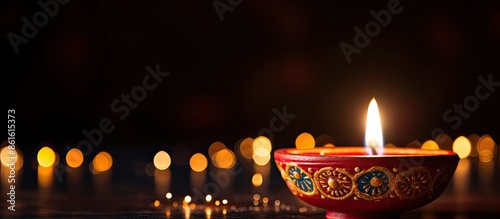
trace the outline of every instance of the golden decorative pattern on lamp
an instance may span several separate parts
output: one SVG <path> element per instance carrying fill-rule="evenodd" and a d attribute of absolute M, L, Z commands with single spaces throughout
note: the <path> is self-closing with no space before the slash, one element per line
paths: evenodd
<path fill-rule="evenodd" d="M 456 169 L 452 166 L 449 166 L 442 169 L 438 169 L 437 172 L 436 176 L 435 176 L 433 181 L 432 190 L 436 190 L 439 191 L 448 185 L 447 184 L 448 180 L 452 177 L 455 170 Z"/>
<path fill-rule="evenodd" d="M 314 180 L 318 187 L 318 191 L 323 195 L 320 197 L 324 198 L 326 197 L 331 199 L 340 200 L 344 200 L 352 195 L 354 182 L 353 183 L 352 176 L 344 169 L 335 168 L 331 167 L 325 167 L 314 173 Z"/>
<path fill-rule="evenodd" d="M 354 176 L 354 180 L 355 184 L 354 189 L 354 193 L 360 198 L 367 200 L 372 200 L 381 199 L 389 196 L 393 188 L 394 180 L 394 175 L 386 167 L 375 166 L 360 172 Z"/>
<path fill-rule="evenodd" d="M 435 191 L 441 191 L 447 184 L 453 174 L 454 170 L 453 166 L 437 169 L 433 174 L 425 166 L 417 166 L 401 171 L 396 168 L 389 169 L 381 166 L 374 166 L 364 170 L 358 167 L 353 168 L 351 173 L 346 168 L 336 167 L 325 167 L 318 169 L 308 167 L 307 171 L 294 163 L 285 164 L 277 161 L 277 165 L 286 184 L 295 196 L 315 196 L 322 199 L 345 200 L 352 198 L 356 200 L 376 201 L 386 198 L 398 198 L 402 200 L 419 198 L 425 195 L 436 196 Z"/>
<path fill-rule="evenodd" d="M 305 171 L 294 164 L 291 164 L 286 166 L 286 172 L 288 176 L 288 178 L 293 184 L 297 189 L 296 190 L 300 194 L 309 195 L 307 196 L 315 195 L 316 193 L 316 186 L 315 186 L 313 181 L 311 175 Z"/>
<path fill-rule="evenodd" d="M 429 171 L 424 167 L 419 166 L 417 167 L 413 167 L 396 175 L 396 192 L 400 199 L 412 199 L 417 198 L 427 193 L 431 188 L 431 183 L 432 183 Z"/>

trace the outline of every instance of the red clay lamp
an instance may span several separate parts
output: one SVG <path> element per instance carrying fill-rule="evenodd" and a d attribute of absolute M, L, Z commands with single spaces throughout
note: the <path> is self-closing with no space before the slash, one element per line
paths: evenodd
<path fill-rule="evenodd" d="M 365 139 L 365 147 L 355 146 L 319 147 L 311 149 L 302 149 L 288 148 L 275 151 L 274 158 L 281 175 L 291 192 L 307 203 L 327 210 L 326 218 L 399 218 L 402 212 L 421 207 L 433 201 L 442 194 L 455 171 L 459 158 L 456 153 L 446 150 L 431 150 L 412 148 L 383 148 L 383 138 L 377 102 L 373 99 L 369 106 Z"/>

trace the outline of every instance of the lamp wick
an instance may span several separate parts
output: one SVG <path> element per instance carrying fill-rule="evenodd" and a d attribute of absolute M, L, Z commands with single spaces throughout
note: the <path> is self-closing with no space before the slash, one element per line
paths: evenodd
<path fill-rule="evenodd" d="M 372 140 L 371 139 L 368 143 L 368 147 L 371 149 L 372 153 L 372 155 L 378 155 L 377 150 L 377 145 L 376 141 Z"/>

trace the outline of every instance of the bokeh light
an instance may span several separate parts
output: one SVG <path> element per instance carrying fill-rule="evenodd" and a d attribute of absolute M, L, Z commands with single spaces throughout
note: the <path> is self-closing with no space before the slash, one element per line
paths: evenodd
<path fill-rule="evenodd" d="M 493 153 L 491 151 L 487 150 L 481 150 L 483 151 L 479 152 L 478 157 L 481 162 L 486 163 L 491 162 L 493 159 Z"/>
<path fill-rule="evenodd" d="M 0 149 L 0 161 L 1 165 L 8 167 L 10 167 L 11 162 L 14 162 L 15 164 L 15 170 L 19 170 L 23 165 L 23 157 L 21 151 L 16 147 L 14 151 L 15 154 L 13 155 L 9 154 L 11 153 L 11 151 L 7 146 Z"/>
<path fill-rule="evenodd" d="M 453 142 L 452 138 L 447 134 L 443 133 L 439 135 L 434 139 L 437 144 L 438 144 L 441 149 L 450 150 L 452 150 L 452 146 Z"/>
<path fill-rule="evenodd" d="M 260 200 L 260 194 L 257 193 L 252 196 L 253 200 L 257 200 L 256 201 Z"/>
<path fill-rule="evenodd" d="M 431 140 L 428 140 L 422 144 L 421 148 L 424 149 L 439 149 L 439 147 L 437 143 L 435 141 Z"/>
<path fill-rule="evenodd" d="M 253 151 L 253 144 L 254 140 L 251 138 L 245 138 L 240 144 L 240 145 L 239 149 L 242 156 L 247 159 L 252 159 Z"/>
<path fill-rule="evenodd" d="M 166 152 L 162 150 L 158 152 L 157 152 L 153 160 L 154 166 L 159 170 L 165 170 L 169 167 L 171 163 L 171 159 L 170 155 Z"/>
<path fill-rule="evenodd" d="M 261 173 L 255 173 L 252 177 L 252 184 L 254 187 L 258 187 L 262 185 L 263 181 L 263 177 Z"/>
<path fill-rule="evenodd" d="M 468 136 L 468 138 L 471 144 L 471 154 L 470 152 L 469 157 L 477 157 L 478 155 L 477 144 L 480 137 L 476 134 L 472 134 Z"/>
<path fill-rule="evenodd" d="M 460 136 L 454 140 L 452 147 L 453 147 L 453 151 L 458 154 L 458 156 L 462 159 L 468 157 L 468 156 L 470 153 L 471 149 L 471 145 L 469 141 L 466 137 L 462 136 Z"/>
<path fill-rule="evenodd" d="M 272 148 L 272 144 L 270 140 L 267 137 L 263 136 L 259 136 L 254 140 L 252 145 L 253 151 L 252 158 L 256 164 L 261 165 L 261 166 L 265 165 L 269 162 L 271 155 L 270 155 Z"/>
<path fill-rule="evenodd" d="M 258 153 L 254 153 L 253 158 L 254 162 L 258 165 L 263 166 L 269 163 L 271 157 L 270 153 L 265 153 L 264 156 L 260 156 Z M 265 149 L 261 148 L 254 152 L 264 153 Z"/>
<path fill-rule="evenodd" d="M 38 153 L 37 155 L 37 159 L 40 166 L 45 167 L 49 167 L 53 165 L 55 161 L 56 157 L 55 153 L 50 147 L 44 146 L 46 147 L 41 148 Z"/>
<path fill-rule="evenodd" d="M 211 159 L 214 160 L 214 155 L 221 150 L 226 149 L 227 149 L 226 145 L 224 143 L 217 141 L 213 143 L 212 143 L 209 148 L 208 150 L 208 154 Z"/>
<path fill-rule="evenodd" d="M 76 148 L 72 148 L 74 149 L 69 150 L 66 155 L 66 162 L 68 166 L 74 168 L 78 168 L 83 163 L 84 159 L 83 153 L 78 149 Z"/>
<path fill-rule="evenodd" d="M 303 133 L 302 133 L 296 138 L 295 143 L 297 149 L 303 149 L 314 148 L 315 146 L 315 140 L 313 136 L 309 133 L 305 132 Z"/>
<path fill-rule="evenodd" d="M 209 193 L 208 196 L 207 194 L 205 198 L 206 202 L 210 202 L 212 199 L 212 197 Z"/>
<path fill-rule="evenodd" d="M 275 206 L 280 206 L 281 202 L 280 200 L 275 200 L 274 203 Z"/>
<path fill-rule="evenodd" d="M 214 155 L 215 158 L 214 165 L 219 168 L 228 169 L 232 168 L 235 164 L 236 162 L 236 158 L 234 153 L 229 149 L 223 149 L 219 151 Z"/>
<path fill-rule="evenodd" d="M 330 143 L 328 143 L 323 146 L 325 147 L 335 147 L 334 144 Z"/>
<path fill-rule="evenodd" d="M 173 195 L 171 194 L 173 193 L 167 192 L 169 193 L 165 193 L 167 194 L 165 195 L 167 199 L 171 199 Z"/>
<path fill-rule="evenodd" d="M 270 153 L 271 153 L 272 149 L 272 144 L 270 140 L 267 137 L 263 136 L 259 136 L 254 140 L 252 145 L 253 151 L 254 154 L 259 153 L 258 156 L 265 156 L 265 154 Z M 257 150 L 260 148 L 265 149 L 263 150 Z"/>
<path fill-rule="evenodd" d="M 109 170 L 112 166 L 113 162 L 112 158 L 110 154 L 104 151 L 100 152 L 93 158 L 92 165 L 95 171 L 98 172 L 103 172 Z"/>
<path fill-rule="evenodd" d="M 153 205 L 155 206 L 153 207 L 159 207 L 160 203 L 160 201 L 159 200 L 155 200 Z"/>
<path fill-rule="evenodd" d="M 494 157 L 496 146 L 495 142 L 494 141 L 491 136 L 487 135 L 480 136 L 482 137 L 478 139 L 477 146 L 477 150 L 479 154 L 483 151 L 490 151 L 493 157 Z"/>
<path fill-rule="evenodd" d="M 315 140 L 316 146 L 323 146 L 328 144 L 332 144 L 333 146 L 333 139 L 330 135 L 326 134 L 322 134 L 317 137 L 316 138 Z"/>
<path fill-rule="evenodd" d="M 185 203 L 189 203 L 193 200 L 192 199 L 188 194 L 187 196 L 185 196 L 184 201 Z"/>
<path fill-rule="evenodd" d="M 396 145 L 392 144 L 393 143 L 389 143 L 385 145 L 384 148 L 396 148 Z"/>
<path fill-rule="evenodd" d="M 478 157 L 481 162 L 486 163 L 492 161 L 496 154 L 498 149 L 497 148 L 496 144 L 491 136 L 487 135 L 483 135 L 478 139 L 477 144 Z"/>
<path fill-rule="evenodd" d="M 190 166 L 193 171 L 200 172 L 204 171 L 207 167 L 208 165 L 208 161 L 206 157 L 202 154 L 200 153 L 196 153 L 191 157 L 189 162 L 190 164 Z"/>
<path fill-rule="evenodd" d="M 10 166 L 10 163 L 12 159 L 15 159 L 16 161 L 13 162 L 17 162 L 17 155 L 16 156 L 12 155 L 10 155 L 10 149 L 7 148 L 9 147 L 3 147 L 0 151 L 0 161 L 2 165 L 6 166 Z"/>

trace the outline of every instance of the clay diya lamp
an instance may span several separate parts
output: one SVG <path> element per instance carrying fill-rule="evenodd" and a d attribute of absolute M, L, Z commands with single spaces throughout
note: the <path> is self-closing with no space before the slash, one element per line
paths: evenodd
<path fill-rule="evenodd" d="M 274 158 L 281 175 L 291 192 L 307 203 L 325 209 L 327 218 L 399 218 L 402 212 L 421 207 L 433 201 L 442 194 L 455 171 L 459 158 L 456 153 L 446 150 L 431 150 L 411 148 L 402 148 L 338 147 L 323 147 L 308 149 L 298 149 L 292 148 L 275 150 Z M 381 145 L 368 137 L 368 133 L 376 133 L 381 136 L 381 131 L 368 131 L 368 122 L 365 144 L 370 145 Z"/>
<path fill-rule="evenodd" d="M 282 149 L 275 151 L 274 157 L 282 176 L 291 192 L 307 203 L 327 210 L 326 218 L 398 218 L 402 212 L 421 207 L 433 201 L 442 194 L 455 170 L 459 159 L 455 152 L 444 150 L 431 150 L 407 148 L 386 148 L 383 155 L 368 155 L 364 147 L 335 147 L 333 148 L 295 149 Z"/>

